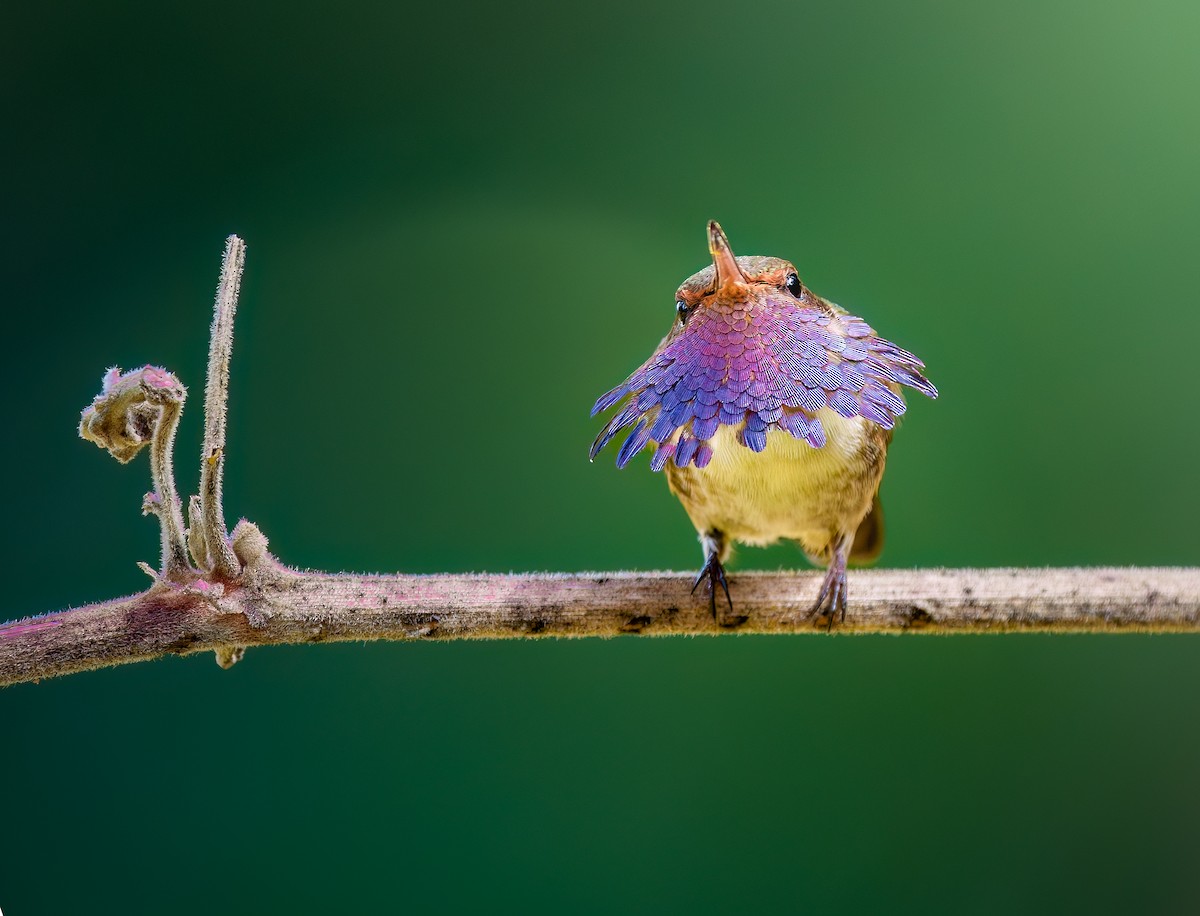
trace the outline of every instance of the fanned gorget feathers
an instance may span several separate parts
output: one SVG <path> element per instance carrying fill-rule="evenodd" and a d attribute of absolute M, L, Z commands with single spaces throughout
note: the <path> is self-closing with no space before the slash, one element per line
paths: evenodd
<path fill-rule="evenodd" d="M 679 466 L 705 467 L 713 456 L 710 442 L 721 425 L 739 427 L 739 442 L 755 452 L 764 450 L 768 430 L 780 429 L 818 449 L 824 446 L 827 436 L 817 412 L 826 407 L 846 418 L 860 416 L 890 430 L 905 410 L 904 401 L 889 389 L 888 383 L 908 386 L 934 398 L 938 391 L 921 373 L 924 365 L 916 356 L 877 335 L 866 323 L 805 290 L 801 299 L 779 289 L 756 299 L 713 302 L 701 307 L 663 342 L 653 356 L 624 382 L 596 400 L 592 415 L 626 400 L 592 445 L 592 458 L 622 429 L 634 427 L 618 451 L 617 464 L 622 467 L 651 441 L 659 444 L 650 466 L 658 471 L 671 459 Z M 760 258 L 738 258 L 739 264 L 765 260 Z"/>

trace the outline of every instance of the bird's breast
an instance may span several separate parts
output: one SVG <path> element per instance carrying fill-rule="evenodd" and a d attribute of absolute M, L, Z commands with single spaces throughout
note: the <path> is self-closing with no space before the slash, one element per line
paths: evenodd
<path fill-rule="evenodd" d="M 826 408 L 818 414 L 826 432 L 826 445 L 818 449 L 777 429 L 768 433 L 765 450 L 756 453 L 738 441 L 736 427 L 723 424 L 709 442 L 714 454 L 706 468 L 666 466 L 669 485 L 681 501 L 698 531 L 717 529 L 736 540 L 752 544 L 767 544 L 783 537 L 798 540 L 810 554 L 821 554 L 839 534 L 853 531 L 869 509 L 882 475 L 887 444 L 887 432 L 861 417 L 846 419 Z"/>

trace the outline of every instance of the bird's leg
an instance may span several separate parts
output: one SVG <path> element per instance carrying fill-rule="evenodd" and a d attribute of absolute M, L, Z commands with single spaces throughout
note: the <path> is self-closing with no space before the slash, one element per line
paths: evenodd
<path fill-rule="evenodd" d="M 715 529 L 711 529 L 701 534 L 700 538 L 705 557 L 705 563 L 695 580 L 692 589 L 693 594 L 702 581 L 707 579 L 710 607 L 714 620 L 721 626 L 738 626 L 748 618 L 733 614 L 733 607 L 723 563 L 729 552 L 728 542 L 723 532 Z M 718 617 L 716 601 L 718 584 L 723 591 L 729 604 L 730 616 L 726 618 Z"/>
<path fill-rule="evenodd" d="M 836 617 L 839 622 L 844 622 L 848 597 L 847 572 L 847 559 L 853 540 L 853 534 L 839 537 L 834 544 L 827 572 L 816 602 L 810 614 L 811 618 L 828 615 L 828 630 L 832 629 Z"/>

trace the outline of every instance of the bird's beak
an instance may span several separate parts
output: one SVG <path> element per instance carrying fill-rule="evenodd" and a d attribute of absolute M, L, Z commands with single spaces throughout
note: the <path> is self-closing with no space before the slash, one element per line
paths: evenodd
<path fill-rule="evenodd" d="M 730 242 L 721 230 L 721 224 L 715 220 L 708 220 L 708 253 L 713 256 L 713 266 L 716 270 L 716 292 L 728 295 L 735 295 L 745 292 L 746 280 L 730 246 Z"/>
<path fill-rule="evenodd" d="M 745 292 L 747 282 L 738 265 L 727 238 L 719 224 L 714 220 L 708 223 L 709 248 L 716 272 L 716 290 L 717 294 L 734 295 Z"/>

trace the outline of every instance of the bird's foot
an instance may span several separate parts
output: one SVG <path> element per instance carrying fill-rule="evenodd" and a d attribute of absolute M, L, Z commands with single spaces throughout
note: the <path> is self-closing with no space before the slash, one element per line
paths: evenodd
<path fill-rule="evenodd" d="M 836 619 L 838 623 L 844 622 L 847 607 L 848 591 L 846 566 L 845 561 L 835 556 L 828 569 L 816 602 L 809 615 L 819 627 L 823 621 L 828 633 L 832 628 Z"/>
<path fill-rule="evenodd" d="M 733 606 L 724 569 L 716 553 L 709 553 L 704 566 L 695 579 L 692 590 L 692 594 L 706 578 L 710 603 L 710 609 L 714 619 L 720 627 L 737 627 L 749 618 L 733 614 Z M 724 592 L 729 606 L 729 616 L 718 615 L 716 599 L 718 584 Z"/>

